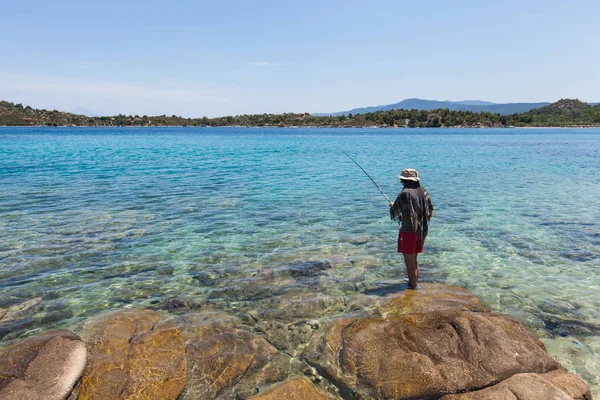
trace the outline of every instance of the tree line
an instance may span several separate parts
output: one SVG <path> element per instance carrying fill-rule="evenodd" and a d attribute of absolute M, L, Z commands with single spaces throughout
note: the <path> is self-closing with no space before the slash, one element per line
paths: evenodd
<path fill-rule="evenodd" d="M 52 126 L 201 126 L 210 127 L 233 126 L 264 127 L 308 126 L 313 127 L 486 127 L 567 126 L 583 125 L 588 126 L 600 126 L 600 105 L 593 106 L 575 99 L 562 99 L 556 103 L 524 113 L 505 115 L 487 112 L 453 111 L 447 109 L 425 110 L 406 110 L 402 109 L 359 114 L 351 114 L 339 116 L 317 116 L 307 113 L 255 114 L 209 118 L 186 118 L 175 115 L 144 116 L 120 114 L 113 116 L 90 117 L 51 110 L 37 109 L 5 101 L 0 101 L 0 125 L 11 126 L 43 125 Z"/>

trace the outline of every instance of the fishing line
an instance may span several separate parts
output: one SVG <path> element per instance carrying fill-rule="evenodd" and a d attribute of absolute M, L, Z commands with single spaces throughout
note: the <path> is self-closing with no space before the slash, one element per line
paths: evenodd
<path fill-rule="evenodd" d="M 387 196 L 379 186 L 373 179 L 357 162 L 349 155 L 345 152 L 339 148 L 337 149 L 340 151 L 352 160 L 367 176 L 376 186 L 378 189 L 385 197 L 388 201 L 390 203 L 392 203 L 388 196 Z"/>

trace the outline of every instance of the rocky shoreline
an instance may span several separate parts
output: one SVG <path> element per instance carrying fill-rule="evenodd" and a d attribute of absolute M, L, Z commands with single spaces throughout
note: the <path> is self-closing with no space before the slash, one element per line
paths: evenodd
<path fill-rule="evenodd" d="M 0 399 L 377 399 L 520 399 L 591 399 L 590 388 L 582 378 L 567 371 L 548 355 L 543 344 L 519 323 L 482 305 L 474 295 L 461 288 L 425 282 L 420 291 L 401 290 L 385 295 L 359 294 L 348 302 L 336 301 L 316 293 L 297 293 L 273 299 L 273 305 L 235 315 L 209 306 L 193 307 L 175 301 L 165 310 L 121 310 L 105 313 L 69 330 L 51 331 L 37 337 L 20 341 L 0 351 Z"/>

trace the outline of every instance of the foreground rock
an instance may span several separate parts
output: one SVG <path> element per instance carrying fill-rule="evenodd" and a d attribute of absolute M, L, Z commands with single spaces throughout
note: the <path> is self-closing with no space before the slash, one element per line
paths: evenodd
<path fill-rule="evenodd" d="M 179 334 L 179 329 L 173 325 L 156 326 L 160 316 L 155 311 L 137 311 L 133 310 L 109 313 L 86 324 L 82 332 L 90 347 L 90 359 L 83 377 L 79 399 L 118 399 L 122 398 L 137 399 L 147 398 L 176 399 L 185 385 L 187 368 L 185 356 L 184 343 Z"/>
<path fill-rule="evenodd" d="M 304 354 L 308 362 L 339 387 L 344 398 L 392 398 L 397 399 L 438 398 L 448 394 L 470 391 L 489 386 L 518 374 L 527 373 L 544 373 L 560 369 L 560 365 L 548 355 L 543 344 L 529 333 L 525 327 L 508 317 L 490 312 L 462 311 L 446 307 L 452 302 L 448 299 L 438 302 L 437 310 L 423 313 L 402 313 L 407 307 L 393 307 L 394 303 L 404 304 L 401 298 L 382 307 L 392 316 L 388 318 L 341 318 L 333 321 L 307 348 Z"/>
<path fill-rule="evenodd" d="M 77 336 L 67 330 L 50 332 L 41 336 L 18 343 L 0 352 L 0 399 L 64 399 L 69 395 L 79 379 L 86 365 L 86 347 Z"/>
<path fill-rule="evenodd" d="M 313 293 L 288 293 L 278 297 L 262 299 L 235 315 L 209 305 L 194 307 L 175 307 L 171 313 L 135 310 L 110 312 L 88 321 L 77 330 L 80 337 L 68 331 L 57 331 L 18 343 L 0 352 L 0 399 L 164 399 L 248 399 L 275 400 L 372 399 L 528 400 L 538 399 L 591 400 L 590 387 L 579 377 L 569 373 L 548 355 L 543 344 L 523 326 L 510 318 L 490 311 L 471 293 L 463 289 L 437 284 L 423 284 L 420 291 L 391 290 L 389 283 L 383 282 L 383 290 L 376 289 L 349 299 Z M 84 342 L 89 353 L 86 367 L 86 352 Z"/>
<path fill-rule="evenodd" d="M 549 399 L 556 400 L 589 400 L 592 398 L 587 384 L 583 379 L 576 375 L 560 370 L 544 374 L 517 374 L 495 385 L 485 389 L 463 394 L 443 396 L 440 400 L 483 400 L 506 399 L 531 400 Z"/>
<path fill-rule="evenodd" d="M 186 351 L 189 366 L 189 370 L 186 387 L 180 399 L 217 399 L 246 398 L 255 393 L 260 386 L 283 380 L 288 376 L 290 368 L 290 357 L 280 352 L 266 341 L 262 336 L 256 335 L 244 329 L 223 329 L 219 326 L 207 326 L 198 332 L 198 335 L 187 342 Z"/>

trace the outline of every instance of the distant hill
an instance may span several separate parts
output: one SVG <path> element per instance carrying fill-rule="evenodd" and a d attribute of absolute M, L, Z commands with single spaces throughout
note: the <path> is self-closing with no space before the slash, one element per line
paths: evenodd
<path fill-rule="evenodd" d="M 38 109 L 0 100 L 0 126 L 110 126 L 114 127 L 129 126 L 197 126 L 207 127 L 228 126 L 284 127 L 296 126 L 313 127 L 416 127 L 494 127 L 529 126 L 533 127 L 554 126 L 574 127 L 572 126 L 600 127 L 600 106 L 594 106 L 575 99 L 562 99 L 557 102 L 522 113 L 514 113 L 507 115 L 489 112 L 477 112 L 458 110 L 451 110 L 447 107 L 430 110 L 405 109 L 378 111 L 370 113 L 334 116 L 317 116 L 305 113 L 264 114 L 242 115 L 213 118 L 185 118 L 175 115 L 169 116 L 163 115 L 155 116 L 123 115 L 91 117 L 53 110 Z"/>
<path fill-rule="evenodd" d="M 392 104 L 352 109 L 353 110 L 330 113 L 314 114 L 320 116 L 336 116 L 354 114 L 363 114 L 372 112 L 402 109 L 409 110 L 414 109 L 428 111 L 438 109 L 447 109 L 452 111 L 490 112 L 505 115 L 516 113 L 521 113 L 549 105 L 549 102 L 533 103 L 513 103 L 497 104 L 489 102 L 476 100 L 458 101 L 444 101 L 428 100 L 412 98 L 404 100 L 398 103 Z"/>

